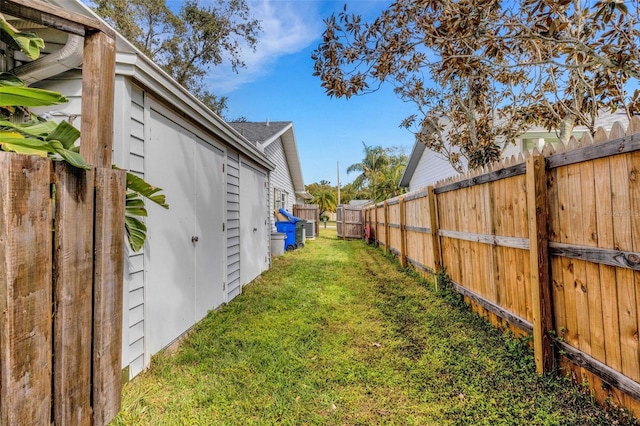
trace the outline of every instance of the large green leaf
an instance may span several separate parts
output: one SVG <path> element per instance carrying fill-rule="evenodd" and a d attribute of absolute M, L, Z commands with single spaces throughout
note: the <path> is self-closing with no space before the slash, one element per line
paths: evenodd
<path fill-rule="evenodd" d="M 139 194 L 133 192 L 127 193 L 125 211 L 127 215 L 146 217 L 148 215 L 145 207 L 144 200 L 140 198 Z"/>
<path fill-rule="evenodd" d="M 54 132 L 59 123 L 52 121 L 45 121 L 41 122 L 37 121 L 33 121 L 25 123 L 15 123 L 5 120 L 0 120 L 0 128 L 10 130 L 14 130 L 26 136 L 42 138 Z"/>
<path fill-rule="evenodd" d="M 62 121 L 55 127 L 54 131 L 48 134 L 45 140 L 56 140 L 60 141 L 65 149 L 69 149 L 73 146 L 75 142 L 80 136 L 80 131 L 67 122 L 66 121 Z"/>
<path fill-rule="evenodd" d="M 5 86 L 0 86 L 0 106 L 10 106 L 33 107 L 55 105 L 68 102 L 67 98 L 58 92 L 35 88 L 27 87 Z"/>
<path fill-rule="evenodd" d="M 63 144 L 57 140 L 51 140 L 47 141 L 51 146 L 56 154 L 60 155 L 65 161 L 75 167 L 84 169 L 88 169 L 90 168 L 83 158 L 80 154 L 70 150 L 64 148 Z"/>
<path fill-rule="evenodd" d="M 10 25 L 4 17 L 0 13 L 0 39 L 15 49 L 21 49 L 29 58 L 34 60 L 38 58 L 41 50 L 45 45 L 44 40 L 33 33 L 20 31 Z"/>
<path fill-rule="evenodd" d="M 0 132 L 0 148 L 5 151 L 28 155 L 37 155 L 42 157 L 46 157 L 51 152 L 51 148 L 45 142 L 35 139 L 25 138 L 21 136 L 7 136 L 7 133 Z"/>
<path fill-rule="evenodd" d="M 0 88 L 1 86 L 18 87 L 25 87 L 25 86 L 24 82 L 15 75 L 10 73 L 4 72 L 0 74 Z"/>
<path fill-rule="evenodd" d="M 156 194 L 163 189 L 154 186 L 145 181 L 137 176 L 127 171 L 127 189 L 134 191 L 140 194 L 146 198 L 163 207 L 168 209 L 170 207 L 166 203 L 166 198 L 164 194 Z"/>
<path fill-rule="evenodd" d="M 132 216 L 125 216 L 125 230 L 130 246 L 135 253 L 141 250 L 144 244 L 146 237 L 146 226 L 143 222 L 136 218 Z"/>

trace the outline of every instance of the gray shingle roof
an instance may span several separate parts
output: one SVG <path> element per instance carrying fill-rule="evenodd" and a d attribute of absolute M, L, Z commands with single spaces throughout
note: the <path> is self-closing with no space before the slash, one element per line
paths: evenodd
<path fill-rule="evenodd" d="M 262 143 L 270 139 L 275 135 L 281 133 L 283 129 L 292 123 L 289 121 L 278 121 L 274 122 L 229 122 L 228 124 L 241 134 L 244 137 L 255 145 L 258 143 Z"/>

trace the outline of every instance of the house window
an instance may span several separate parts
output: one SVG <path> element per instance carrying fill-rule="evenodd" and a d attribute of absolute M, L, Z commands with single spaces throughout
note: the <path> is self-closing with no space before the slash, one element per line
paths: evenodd
<path fill-rule="evenodd" d="M 287 203 L 287 194 L 286 192 L 276 188 L 274 190 L 274 210 L 277 211 L 281 208 L 286 209 Z"/>

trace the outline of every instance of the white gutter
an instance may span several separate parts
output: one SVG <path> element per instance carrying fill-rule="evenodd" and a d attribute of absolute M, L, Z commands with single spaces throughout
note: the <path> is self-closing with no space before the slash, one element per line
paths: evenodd
<path fill-rule="evenodd" d="M 74 69 L 81 65 L 83 61 L 83 54 L 84 38 L 73 34 L 68 34 L 68 38 L 66 44 L 60 49 L 48 55 L 42 57 L 34 61 L 26 63 L 12 70 L 13 73 L 28 85 L 62 73 L 69 70 Z"/>

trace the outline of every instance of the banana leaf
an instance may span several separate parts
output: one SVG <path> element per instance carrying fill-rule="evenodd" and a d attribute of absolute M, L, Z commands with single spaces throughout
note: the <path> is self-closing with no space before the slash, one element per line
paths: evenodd
<path fill-rule="evenodd" d="M 8 130 L 14 130 L 26 136 L 41 138 L 43 138 L 54 132 L 59 123 L 52 121 L 32 121 L 24 123 L 15 123 L 5 120 L 0 120 L 0 128 Z"/>
<path fill-rule="evenodd" d="M 4 16 L 0 14 L 0 40 L 8 44 L 13 48 L 22 50 L 29 58 L 34 60 L 38 58 L 41 50 L 45 45 L 44 40 L 33 33 L 19 31 L 8 23 Z"/>
<path fill-rule="evenodd" d="M 127 215 L 125 218 L 125 230 L 129 244 L 133 251 L 137 252 L 141 250 L 144 244 L 146 237 L 146 225 L 141 221 L 135 217 Z"/>
<path fill-rule="evenodd" d="M 27 87 L 5 86 L 0 86 L 0 106 L 10 106 L 33 107 L 55 105 L 68 102 L 67 98 L 58 92 L 42 89 Z"/>
<path fill-rule="evenodd" d="M 7 72 L 2 72 L 4 73 L 0 73 L 0 87 L 4 86 L 17 87 L 24 87 L 26 86 L 24 82 L 19 78 L 15 75 Z"/>
<path fill-rule="evenodd" d="M 52 132 L 48 134 L 45 140 L 57 140 L 61 142 L 64 148 L 68 150 L 73 147 L 75 142 L 80 136 L 80 131 L 66 121 L 61 121 L 55 128 Z"/>
<path fill-rule="evenodd" d="M 164 208 L 168 209 L 170 207 L 166 203 L 166 198 L 164 194 L 156 194 L 163 189 L 154 186 L 148 183 L 141 178 L 127 171 L 127 189 L 136 192 Z"/>

